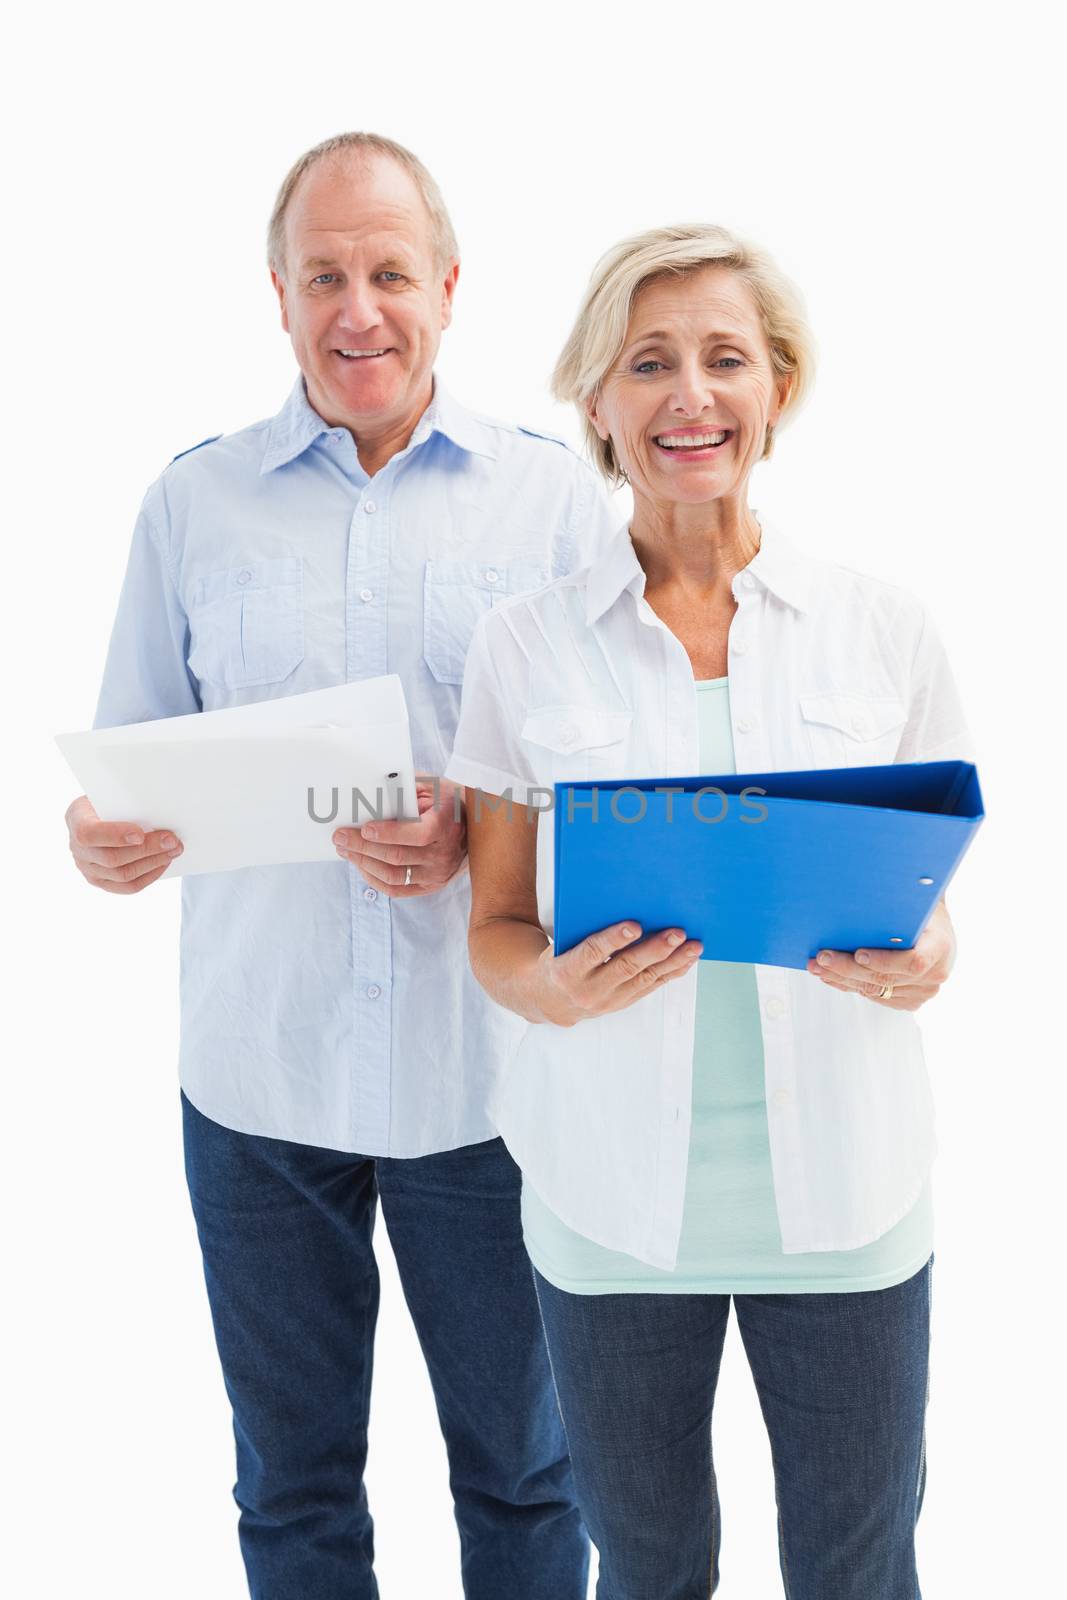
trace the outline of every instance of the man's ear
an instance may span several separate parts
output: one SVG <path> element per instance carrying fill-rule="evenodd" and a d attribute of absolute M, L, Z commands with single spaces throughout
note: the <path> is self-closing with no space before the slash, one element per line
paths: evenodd
<path fill-rule="evenodd" d="M 279 300 L 281 311 L 281 319 L 283 328 L 286 333 L 290 332 L 287 312 L 285 283 L 277 271 L 271 266 L 270 273 L 272 283 Z"/>
<path fill-rule="evenodd" d="M 459 274 L 460 266 L 459 260 L 454 260 L 451 265 L 443 281 L 442 288 L 441 315 L 441 327 L 443 331 L 451 324 L 452 316 L 453 298 Z"/>
<path fill-rule="evenodd" d="M 588 397 L 584 403 L 585 412 L 601 440 L 606 442 L 610 436 L 610 431 L 601 418 L 599 410 L 600 392 L 598 388 Z"/>

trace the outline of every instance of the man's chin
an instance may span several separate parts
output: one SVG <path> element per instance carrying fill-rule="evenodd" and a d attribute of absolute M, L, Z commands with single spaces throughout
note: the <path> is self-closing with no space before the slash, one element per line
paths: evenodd
<path fill-rule="evenodd" d="M 345 375 L 340 382 L 336 374 L 331 374 L 332 381 L 325 387 L 325 397 L 331 409 L 350 417 L 362 417 L 371 418 L 388 415 L 401 407 L 403 399 L 403 387 L 395 370 L 391 375 L 386 373 Z"/>

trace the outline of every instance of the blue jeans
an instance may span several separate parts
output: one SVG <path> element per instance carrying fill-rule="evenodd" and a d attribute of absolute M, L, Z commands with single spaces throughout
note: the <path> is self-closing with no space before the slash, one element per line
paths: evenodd
<path fill-rule="evenodd" d="M 931 1259 L 913 1278 L 883 1290 L 853 1293 L 735 1294 L 732 1299 L 770 1440 L 776 1486 L 779 1558 L 787 1600 L 918 1600 L 914 1532 L 924 1490 Z M 534 1274 L 583 1514 L 601 1559 L 597 1600 L 706 1600 L 719 1582 L 720 1517 L 711 1446 L 712 1412 L 731 1295 L 620 1294 L 584 1295 L 563 1292 Z"/>
<path fill-rule="evenodd" d="M 473 1600 L 584 1600 L 588 1581 L 588 1542 L 580 1518 L 528 1260 L 521 1237 L 519 1173 L 500 1139 L 416 1159 L 376 1159 L 232 1131 L 202 1116 L 182 1094 L 185 1160 L 219 1354 L 235 1422 L 240 1541 L 252 1600 L 370 1600 L 379 1594 L 373 1572 L 372 1523 L 363 1482 L 379 1280 L 371 1241 L 378 1197 L 381 1201 L 406 1298 L 429 1370 L 447 1451 L 461 1551 L 464 1594 Z M 418 1506 L 411 1507 L 412 1538 L 418 1538 Z"/>

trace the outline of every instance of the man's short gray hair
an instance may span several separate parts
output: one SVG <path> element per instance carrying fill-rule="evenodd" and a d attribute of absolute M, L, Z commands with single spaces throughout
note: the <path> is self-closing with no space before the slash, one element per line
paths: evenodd
<path fill-rule="evenodd" d="M 613 486 L 624 481 L 611 439 L 601 440 L 586 410 L 622 350 L 635 300 L 645 286 L 668 277 L 682 277 L 710 267 L 731 268 L 748 286 L 758 309 L 776 375 L 791 378 L 791 387 L 778 425 L 794 414 L 809 392 L 814 378 L 815 345 L 800 293 L 765 250 L 716 225 L 698 224 L 655 228 L 620 241 L 595 266 L 573 328 L 553 372 L 552 393 L 557 400 L 574 403 L 580 411 L 587 448 L 596 466 Z M 771 457 L 774 429 L 768 428 L 761 460 Z"/>
<path fill-rule="evenodd" d="M 428 213 L 436 264 L 444 271 L 458 258 L 458 247 L 449 215 L 439 188 L 429 171 L 410 150 L 389 138 L 369 132 L 346 132 L 326 139 L 303 154 L 288 172 L 278 192 L 268 227 L 268 265 L 281 276 L 285 276 L 286 256 L 285 223 L 288 208 L 300 180 L 314 166 L 324 159 L 352 153 L 369 158 L 380 157 L 392 160 L 411 176 Z"/>

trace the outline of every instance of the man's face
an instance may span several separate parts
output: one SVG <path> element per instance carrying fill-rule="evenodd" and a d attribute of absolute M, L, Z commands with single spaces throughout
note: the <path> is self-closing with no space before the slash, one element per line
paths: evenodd
<path fill-rule="evenodd" d="M 350 157 L 320 160 L 303 178 L 291 200 L 286 219 L 287 241 L 284 275 L 271 271 L 281 305 L 283 326 L 290 335 L 312 405 L 329 424 L 349 427 L 358 439 L 413 425 L 430 399 L 432 370 L 443 329 L 448 326 L 459 263 L 442 266 L 435 261 L 429 218 L 412 178 L 390 159 Z"/>

